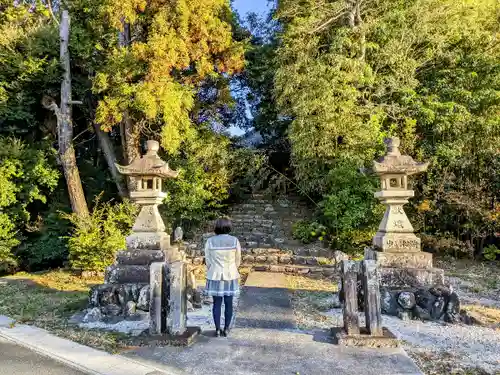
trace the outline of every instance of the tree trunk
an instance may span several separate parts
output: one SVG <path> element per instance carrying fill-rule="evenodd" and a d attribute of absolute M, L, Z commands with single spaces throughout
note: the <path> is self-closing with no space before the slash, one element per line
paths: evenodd
<path fill-rule="evenodd" d="M 366 36 L 365 31 L 363 25 L 363 21 L 361 15 L 361 4 L 362 0 L 359 0 L 356 5 L 356 25 L 359 29 L 360 33 L 360 52 L 359 59 L 361 60 L 365 60 L 366 52 Z"/>
<path fill-rule="evenodd" d="M 115 152 L 113 146 L 109 137 L 107 133 L 102 130 L 98 124 L 94 124 L 95 131 L 101 148 L 105 158 L 111 175 L 116 184 L 119 195 L 123 198 L 128 197 L 128 191 L 122 175 L 119 172 L 115 164 L 117 161 Z"/>
<path fill-rule="evenodd" d="M 102 130 L 101 128 L 97 123 L 93 122 L 92 127 L 93 125 L 97 137 L 99 148 L 102 152 L 106 161 L 110 173 L 116 185 L 120 197 L 124 198 L 129 196 L 124 177 L 119 172 L 116 166 L 117 160 L 115 149 L 108 133 Z M 95 118 L 95 111 L 97 103 L 93 99 L 92 95 L 88 94 L 88 102 L 90 117 Z"/>
<path fill-rule="evenodd" d="M 61 84 L 61 98 L 60 109 L 58 119 L 58 141 L 60 158 L 66 181 L 69 195 L 73 212 L 79 216 L 84 217 L 89 215 L 88 207 L 86 201 L 76 161 L 75 151 L 73 147 L 73 132 L 71 106 L 72 102 L 71 93 L 71 83 L 70 60 L 68 47 L 69 43 L 70 21 L 68 10 L 63 10 L 62 13 L 60 27 L 60 61 L 63 71 L 63 80 Z"/>
<path fill-rule="evenodd" d="M 134 159 L 140 156 L 139 148 L 140 134 L 140 130 L 137 125 L 134 125 L 132 120 L 129 115 L 128 111 L 124 111 L 123 116 L 123 120 L 120 126 L 120 130 L 123 152 L 124 160 L 126 164 L 130 164 Z M 119 34 L 119 47 L 126 48 L 130 45 L 130 25 L 124 21 L 122 21 L 123 29 Z M 135 180 L 131 177 L 126 177 L 128 190 L 130 192 L 135 190 Z"/>

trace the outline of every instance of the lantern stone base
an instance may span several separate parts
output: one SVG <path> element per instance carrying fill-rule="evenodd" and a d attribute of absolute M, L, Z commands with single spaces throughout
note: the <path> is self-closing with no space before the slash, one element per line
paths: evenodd
<path fill-rule="evenodd" d="M 444 272 L 442 269 L 434 268 L 427 269 L 417 268 L 403 268 L 381 267 L 379 269 L 380 285 L 392 288 L 399 288 L 416 287 L 429 286 L 444 285 Z"/>
<path fill-rule="evenodd" d="M 137 232 L 133 233 L 126 238 L 126 246 L 127 250 L 165 250 L 170 248 L 170 235 L 164 232 Z"/>
<path fill-rule="evenodd" d="M 375 248 L 379 249 L 383 252 L 421 252 L 421 240 L 414 233 L 386 232 L 381 232 L 380 230 L 376 234 L 373 239 L 373 244 Z"/>
<path fill-rule="evenodd" d="M 140 283 L 149 283 L 149 265 L 130 265 L 114 264 L 107 268 L 105 276 L 105 283 L 110 284 Z"/>
<path fill-rule="evenodd" d="M 132 344 L 139 346 L 189 346 L 193 344 L 195 340 L 201 333 L 201 327 L 187 327 L 186 331 L 182 334 L 178 335 L 174 335 L 166 333 L 162 334 L 154 335 L 150 335 L 145 333 L 139 336 L 132 339 Z"/>
<path fill-rule="evenodd" d="M 164 262 L 171 263 L 181 259 L 177 246 L 170 246 L 170 235 L 164 232 L 137 232 L 130 235 L 126 238 L 127 249 L 118 252 L 115 263 L 106 270 L 105 282 L 112 284 L 135 283 L 149 283 L 150 277 L 149 269 L 151 264 L 157 262 Z"/>
<path fill-rule="evenodd" d="M 433 255 L 422 251 L 416 252 L 384 252 L 369 250 L 365 252 L 365 259 L 377 260 L 377 266 L 384 267 L 409 268 L 416 268 L 429 269 L 433 267 Z"/>
<path fill-rule="evenodd" d="M 432 267 L 432 254 L 423 252 L 384 252 L 376 251 L 369 247 L 365 251 L 365 259 L 370 260 L 375 260 L 377 263 L 380 281 L 380 285 L 395 288 L 444 285 L 444 270 Z"/>

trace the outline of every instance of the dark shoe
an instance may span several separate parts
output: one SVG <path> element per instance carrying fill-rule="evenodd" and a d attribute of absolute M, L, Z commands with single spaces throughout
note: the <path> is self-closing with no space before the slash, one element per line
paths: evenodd
<path fill-rule="evenodd" d="M 224 332 L 223 330 L 222 334 L 224 337 L 228 337 L 230 330 L 228 329 L 224 329 Z"/>
<path fill-rule="evenodd" d="M 220 329 L 216 329 L 215 332 L 215 337 L 220 337 L 221 335 L 221 331 Z"/>

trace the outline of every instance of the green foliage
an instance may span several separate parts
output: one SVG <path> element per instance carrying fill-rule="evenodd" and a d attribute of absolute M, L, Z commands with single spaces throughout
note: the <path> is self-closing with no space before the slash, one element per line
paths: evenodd
<path fill-rule="evenodd" d="M 123 29 L 122 20 L 133 23 L 131 38 L 135 41 L 127 48 L 114 48 L 110 49 L 93 82 L 94 93 L 103 95 L 96 110 L 96 120 L 105 129 L 121 122 L 125 111 L 137 121 L 148 125 L 157 132 L 164 148 L 167 152 L 174 155 L 179 153 L 184 140 L 192 141 L 199 135 L 190 117 L 191 111 L 195 110 L 197 92 L 206 81 L 224 82 L 218 78 L 229 76 L 243 68 L 243 43 L 234 40 L 231 27 L 233 19 L 228 0 L 206 0 L 166 2 L 138 2 L 134 0 L 123 3 L 109 0 L 103 3 L 99 9 L 104 22 L 108 22 L 117 31 Z M 228 92 L 228 81 L 218 92 Z M 147 28 L 147 33 L 143 33 L 142 28 Z"/>
<path fill-rule="evenodd" d="M 171 165 L 180 172 L 178 178 L 165 181 L 166 190 L 169 194 L 162 209 L 167 217 L 173 219 L 201 221 L 211 212 L 220 208 L 222 203 L 229 195 L 231 172 L 231 154 L 229 148 L 229 139 L 225 136 L 212 133 L 208 131 L 201 131 L 198 138 L 185 142 L 185 153 L 172 159 Z"/>
<path fill-rule="evenodd" d="M 52 151 L 42 144 L 37 148 L 28 145 L 15 138 L 0 138 L 0 264 L 0 268 L 5 269 L 17 266 L 17 259 L 11 251 L 18 244 L 26 225 L 32 218 L 30 206 L 37 203 L 46 203 L 48 196 L 56 186 L 59 178 L 59 173 L 52 167 L 53 156 Z"/>
<path fill-rule="evenodd" d="M 327 228 L 323 225 L 317 222 L 313 222 L 302 220 L 294 223 L 292 231 L 294 238 L 301 241 L 307 244 L 316 241 L 316 240 L 323 241 L 327 239 Z"/>
<path fill-rule="evenodd" d="M 494 245 L 490 245 L 486 247 L 485 246 L 483 253 L 484 258 L 491 261 L 496 260 L 497 258 L 500 254 L 500 249 Z"/>
<path fill-rule="evenodd" d="M 16 269 L 17 265 L 17 260 L 12 253 L 12 248 L 20 243 L 16 238 L 15 226 L 7 214 L 1 212 L 0 215 L 0 274 L 10 272 Z"/>
<path fill-rule="evenodd" d="M 237 149 L 232 151 L 231 156 L 230 168 L 231 174 L 231 182 L 230 193 L 233 198 L 241 198 L 257 189 L 259 182 L 259 172 L 263 169 L 267 162 L 266 157 L 260 152 L 250 149 L 246 149 Z"/>
<path fill-rule="evenodd" d="M 342 163 L 349 161 L 352 171 L 371 162 L 382 151 L 381 140 L 388 135 L 398 135 L 402 140 L 402 151 L 420 160 L 429 160 L 431 164 L 428 174 L 416 182 L 417 206 L 425 199 L 430 201 L 432 210 L 421 214 L 423 229 L 433 234 L 452 233 L 460 241 L 469 241 L 480 250 L 485 238 L 498 238 L 499 221 L 494 219 L 500 198 L 498 145 L 500 140 L 500 53 L 497 4 L 494 0 L 458 2 L 451 0 L 421 0 L 410 2 L 376 1 L 356 9 L 356 2 L 297 0 L 279 1 L 276 18 L 280 24 L 275 55 L 274 91 L 280 117 L 291 121 L 286 133 L 291 145 L 292 161 L 299 190 L 314 195 L 321 203 L 320 220 L 333 230 L 333 235 L 340 244 L 358 246 L 365 243 L 374 232 L 375 203 L 371 195 L 374 187 L 353 176 L 346 176 Z"/>
<path fill-rule="evenodd" d="M 83 219 L 74 214 L 66 214 L 62 216 L 69 220 L 74 226 L 71 235 L 68 239 L 69 259 L 71 268 L 76 270 L 95 271 L 104 271 L 106 267 L 110 265 L 114 262 L 116 253 L 120 250 L 125 249 L 125 237 L 130 231 L 137 214 L 137 207 L 127 201 L 119 203 L 110 202 L 106 203 L 101 203 L 98 196 L 95 202 L 93 211 L 89 217 Z"/>
<path fill-rule="evenodd" d="M 44 111 L 41 107 L 40 102 L 43 95 L 52 93 L 59 83 L 58 70 L 58 37 L 57 30 L 50 25 L 50 16 L 48 10 L 39 2 L 33 5 L 28 3 L 13 4 L 13 2 L 0 0 L 0 134 L 6 134 L 26 137 L 32 139 L 33 135 L 49 131 L 44 123 Z"/>
<path fill-rule="evenodd" d="M 44 270 L 59 267 L 63 267 L 68 258 L 67 239 L 66 237 L 70 229 L 68 221 L 61 217 L 61 211 L 69 211 L 69 208 L 62 199 L 56 196 L 53 201 L 46 210 L 40 213 L 34 222 L 27 227 L 23 237 L 22 242 L 15 250 L 15 254 L 19 260 L 21 268 L 31 272 Z"/>
<path fill-rule="evenodd" d="M 319 204 L 321 210 L 320 219 L 327 226 L 332 233 L 333 247 L 346 250 L 362 248 L 370 243 L 383 214 L 384 208 L 374 197 L 378 182 L 373 176 L 367 176 L 359 172 L 352 160 L 339 160 L 337 164 L 330 170 L 325 178 L 328 188 Z"/>
<path fill-rule="evenodd" d="M 474 258 L 474 249 L 471 244 L 456 239 L 448 234 L 436 236 L 437 235 L 431 235 L 421 234 L 422 246 L 424 251 L 430 252 L 440 256 L 450 256 L 456 258 L 467 258 L 471 259 Z"/>

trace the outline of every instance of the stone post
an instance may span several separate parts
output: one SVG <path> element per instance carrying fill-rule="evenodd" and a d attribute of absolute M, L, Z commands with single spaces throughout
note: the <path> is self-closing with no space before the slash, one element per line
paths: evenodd
<path fill-rule="evenodd" d="M 358 305 L 357 284 L 359 268 L 359 262 L 351 261 L 342 261 L 342 288 L 344 295 L 344 305 L 343 312 L 344 328 L 347 335 L 359 335 L 360 333 L 358 313 Z"/>
<path fill-rule="evenodd" d="M 361 262 L 347 261 L 342 261 L 341 272 L 342 270 L 342 286 L 344 294 L 344 302 L 343 311 L 344 325 L 343 330 L 336 331 L 335 335 L 339 344 L 346 346 L 385 347 L 397 347 L 399 344 L 395 335 L 388 329 L 382 326 L 380 296 L 376 262 L 371 260 Z M 364 306 L 366 322 L 366 327 L 359 327 L 358 311 L 358 290 L 357 286 L 359 273 L 361 273 L 361 282 L 364 293 Z"/>
<path fill-rule="evenodd" d="M 167 332 L 172 335 L 177 336 L 182 335 L 186 332 L 187 326 L 187 267 L 186 263 L 182 261 L 178 261 L 169 265 L 170 269 L 169 279 L 170 283 L 169 292 L 169 310 L 167 318 Z"/>
<path fill-rule="evenodd" d="M 149 331 L 150 335 L 160 335 L 166 332 L 166 328 L 168 305 L 168 296 L 167 289 L 169 286 L 169 271 L 167 265 L 163 262 L 156 262 L 151 264 L 150 269 L 150 297 L 149 316 L 150 314 Z"/>
<path fill-rule="evenodd" d="M 362 263 L 362 281 L 364 293 L 364 306 L 366 322 L 366 328 L 371 336 L 383 336 L 380 297 L 380 293 L 376 263 L 374 260 L 364 260 Z"/>

